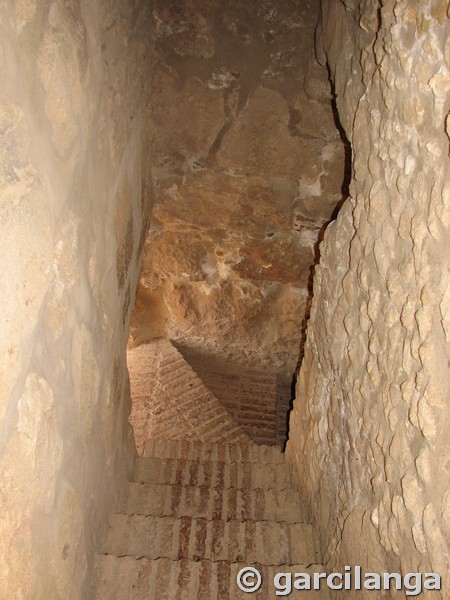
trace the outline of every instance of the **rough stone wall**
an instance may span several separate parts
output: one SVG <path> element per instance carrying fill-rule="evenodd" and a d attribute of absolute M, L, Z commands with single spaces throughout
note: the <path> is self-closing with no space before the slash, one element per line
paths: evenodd
<path fill-rule="evenodd" d="M 344 149 L 333 116 L 327 70 L 314 60 L 313 41 L 318 6 L 316 0 L 297 2 L 290 0 L 179 0 L 155 2 L 154 14 L 158 58 L 153 95 L 156 204 L 145 248 L 145 256 L 137 307 L 132 326 L 132 346 L 162 335 L 174 339 L 183 346 L 235 361 L 259 364 L 263 361 L 292 375 L 298 356 L 301 331 L 299 316 L 305 313 L 310 273 L 320 229 L 331 217 L 340 200 L 344 171 Z"/>
<path fill-rule="evenodd" d="M 0 3 L 0 290 L 0 353 L 1 369 L 0 398 L 0 597 L 35 600 L 86 598 L 93 551 L 114 503 L 119 501 L 134 454 L 134 444 L 127 418 L 129 411 L 129 390 L 125 358 L 127 332 L 139 274 L 139 258 L 148 216 L 148 191 L 141 182 L 146 175 L 148 157 L 146 115 L 148 88 L 148 53 L 151 36 L 147 2 L 96 1 L 84 2 L 9 0 Z"/>
<path fill-rule="evenodd" d="M 447 582 L 446 590 L 431 597 L 448 597 L 450 521 L 450 432 L 448 364 L 449 306 L 449 192 L 448 143 L 444 124 L 449 105 L 450 46 L 446 1 L 380 2 L 322 0 L 321 23 L 318 32 L 318 51 L 323 61 L 327 60 L 335 85 L 339 115 L 352 145 L 354 160 L 350 195 L 336 221 L 329 226 L 321 246 L 321 260 L 314 279 L 314 297 L 305 356 L 298 385 L 287 451 L 318 527 L 325 558 L 330 565 L 358 564 L 371 571 L 438 572 Z M 366 597 L 358 591 L 353 597 Z"/>

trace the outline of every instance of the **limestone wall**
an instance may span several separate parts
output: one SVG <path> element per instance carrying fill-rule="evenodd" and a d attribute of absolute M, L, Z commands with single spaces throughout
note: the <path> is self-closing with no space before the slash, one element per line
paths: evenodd
<path fill-rule="evenodd" d="M 154 14 L 157 59 L 152 101 L 155 135 L 153 176 L 156 190 L 156 203 L 145 251 L 144 265 L 132 333 L 134 346 L 158 336 L 169 336 L 182 346 L 241 363 L 265 363 L 292 376 L 298 358 L 302 320 L 309 293 L 308 284 L 320 230 L 331 217 L 342 196 L 341 188 L 344 177 L 344 149 L 333 115 L 327 69 L 314 60 L 314 29 L 317 19 L 318 0 L 296 2 L 292 0 L 190 0 L 186 2 L 155 2 Z"/>
<path fill-rule="evenodd" d="M 32 600 L 85 599 L 93 549 L 102 532 L 112 504 L 119 499 L 135 449 L 128 421 L 129 397 L 125 355 L 127 333 L 139 272 L 139 256 L 148 214 L 149 190 L 141 183 L 147 172 L 148 150 L 146 119 L 149 44 L 152 37 L 147 16 L 148 2 L 109 0 L 79 2 L 20 0 L 0 2 L 0 355 L 1 365 L 0 402 L 0 597 Z"/>
<path fill-rule="evenodd" d="M 449 302 L 449 194 L 448 143 L 444 126 L 448 105 L 450 54 L 447 3 L 442 1 L 391 1 L 380 4 L 361 1 L 322 0 L 322 13 L 318 36 L 318 52 L 323 61 L 327 59 L 335 84 L 339 114 L 352 145 L 354 157 L 350 199 L 344 205 L 337 220 L 327 230 L 314 283 L 314 298 L 305 357 L 298 385 L 288 450 L 320 533 L 324 556 L 330 565 L 358 564 L 369 570 L 436 571 L 448 580 L 450 527 L 450 432 L 448 364 Z M 448 591 L 431 597 L 448 597 Z"/>

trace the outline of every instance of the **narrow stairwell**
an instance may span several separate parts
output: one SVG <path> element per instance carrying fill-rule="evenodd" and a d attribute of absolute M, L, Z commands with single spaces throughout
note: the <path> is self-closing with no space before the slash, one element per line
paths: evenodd
<path fill-rule="evenodd" d="M 174 440 L 146 441 L 145 456 L 137 459 L 126 503 L 121 512 L 113 516 L 103 548 L 96 560 L 92 600 L 108 599 L 127 600 L 182 600 L 209 599 L 231 600 L 249 597 L 236 586 L 237 573 L 245 566 L 254 566 L 261 572 L 263 584 L 260 591 L 251 596 L 260 600 L 277 597 L 272 582 L 276 573 L 285 571 L 308 573 L 321 570 L 311 524 L 304 523 L 298 495 L 292 484 L 290 470 L 278 448 L 251 443 L 221 444 Z M 324 599 L 328 597 L 325 591 L 310 591 L 307 597 Z"/>
<path fill-rule="evenodd" d="M 129 352 L 130 374 L 133 408 L 130 419 L 134 429 L 138 453 L 126 500 L 120 511 L 112 517 L 104 544 L 96 558 L 91 600 L 236 600 L 248 597 L 237 585 L 237 575 L 242 568 L 252 566 L 262 574 L 262 588 L 251 596 L 261 600 L 277 597 L 273 582 L 277 572 L 308 573 L 323 571 L 311 527 L 303 517 L 299 496 L 291 478 L 290 469 L 279 446 L 257 445 L 213 393 L 209 390 L 176 348 L 167 340 L 158 340 Z M 309 591 L 308 598 L 329 598 L 325 591 Z"/>

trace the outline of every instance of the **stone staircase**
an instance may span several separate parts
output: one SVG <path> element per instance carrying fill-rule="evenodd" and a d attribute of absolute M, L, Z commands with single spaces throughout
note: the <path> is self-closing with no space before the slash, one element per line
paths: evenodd
<path fill-rule="evenodd" d="M 253 566 L 262 574 L 262 588 L 250 597 L 262 600 L 276 597 L 273 579 L 277 572 L 308 573 L 322 570 L 311 526 L 304 522 L 298 495 L 291 481 L 291 473 L 279 448 L 272 446 L 259 446 L 252 442 L 224 443 L 160 439 L 145 441 L 143 456 L 137 459 L 126 502 L 119 513 L 113 516 L 103 547 L 96 559 L 91 600 L 198 600 L 241 600 L 249 595 L 238 588 L 235 578 L 242 567 Z M 326 590 L 307 592 L 310 598 L 328 598 Z"/>

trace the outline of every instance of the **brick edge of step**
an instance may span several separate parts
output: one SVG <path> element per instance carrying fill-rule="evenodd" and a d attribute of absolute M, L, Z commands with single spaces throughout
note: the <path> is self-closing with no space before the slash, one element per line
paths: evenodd
<path fill-rule="evenodd" d="M 144 450 L 141 458 L 189 458 L 197 460 L 202 460 L 230 462 L 258 462 L 262 461 L 271 464 L 281 464 L 285 463 L 284 455 L 279 446 L 272 446 L 250 442 L 218 442 L 216 443 L 182 439 L 169 439 L 158 438 L 145 441 Z"/>
<path fill-rule="evenodd" d="M 218 518 L 225 520 L 234 519 L 244 520 L 306 522 L 300 497 L 296 491 L 289 487 L 285 488 L 254 488 L 250 490 L 234 487 L 225 488 L 221 487 L 180 485 L 137 482 L 130 482 L 127 496 L 119 512 L 131 515 L 156 516 L 186 516 L 211 519 Z"/>
<path fill-rule="evenodd" d="M 232 487 L 253 489 L 258 488 L 268 489 L 274 487 L 280 489 L 295 488 L 295 482 L 291 468 L 288 463 L 277 464 L 258 462 L 232 462 L 174 458 L 165 458 L 150 457 L 136 459 L 134 467 L 133 481 L 140 483 L 151 483 L 188 485 L 216 487 L 220 486 L 225 489 Z"/>
<path fill-rule="evenodd" d="M 263 584 L 260 591 L 251 596 L 259 600 L 273 598 L 275 590 L 273 583 L 274 576 L 279 573 L 291 572 L 294 579 L 295 573 L 307 573 L 311 575 L 315 572 L 326 572 L 321 563 L 310 563 L 286 565 L 268 565 L 256 562 L 234 562 L 219 560 L 200 559 L 196 561 L 184 559 L 174 561 L 166 558 L 150 559 L 144 557 L 138 559 L 128 556 L 119 557 L 109 554 L 100 554 L 96 556 L 94 567 L 95 582 L 91 590 L 90 600 L 104 600 L 105 596 L 112 600 L 134 600 L 138 599 L 155 600 L 165 600 L 186 599 L 209 600 L 214 597 L 223 600 L 236 600 L 246 598 L 247 594 L 239 590 L 236 582 L 237 576 L 241 569 L 251 567 L 258 570 L 261 574 Z M 329 598 L 328 593 L 326 589 L 315 592 L 308 592 L 308 597 L 324 600 Z"/>
<path fill-rule="evenodd" d="M 183 559 L 196 560 L 207 559 L 212 560 L 257 562 L 270 565 L 301 564 L 306 561 L 317 562 L 321 559 L 314 542 L 312 526 L 308 523 L 281 521 L 263 521 L 230 519 L 226 520 L 191 517 L 131 515 L 118 512 L 113 518 L 102 550 L 103 554 L 113 554 L 118 556 L 145 557 L 150 559 L 165 558 L 172 560 Z"/>

